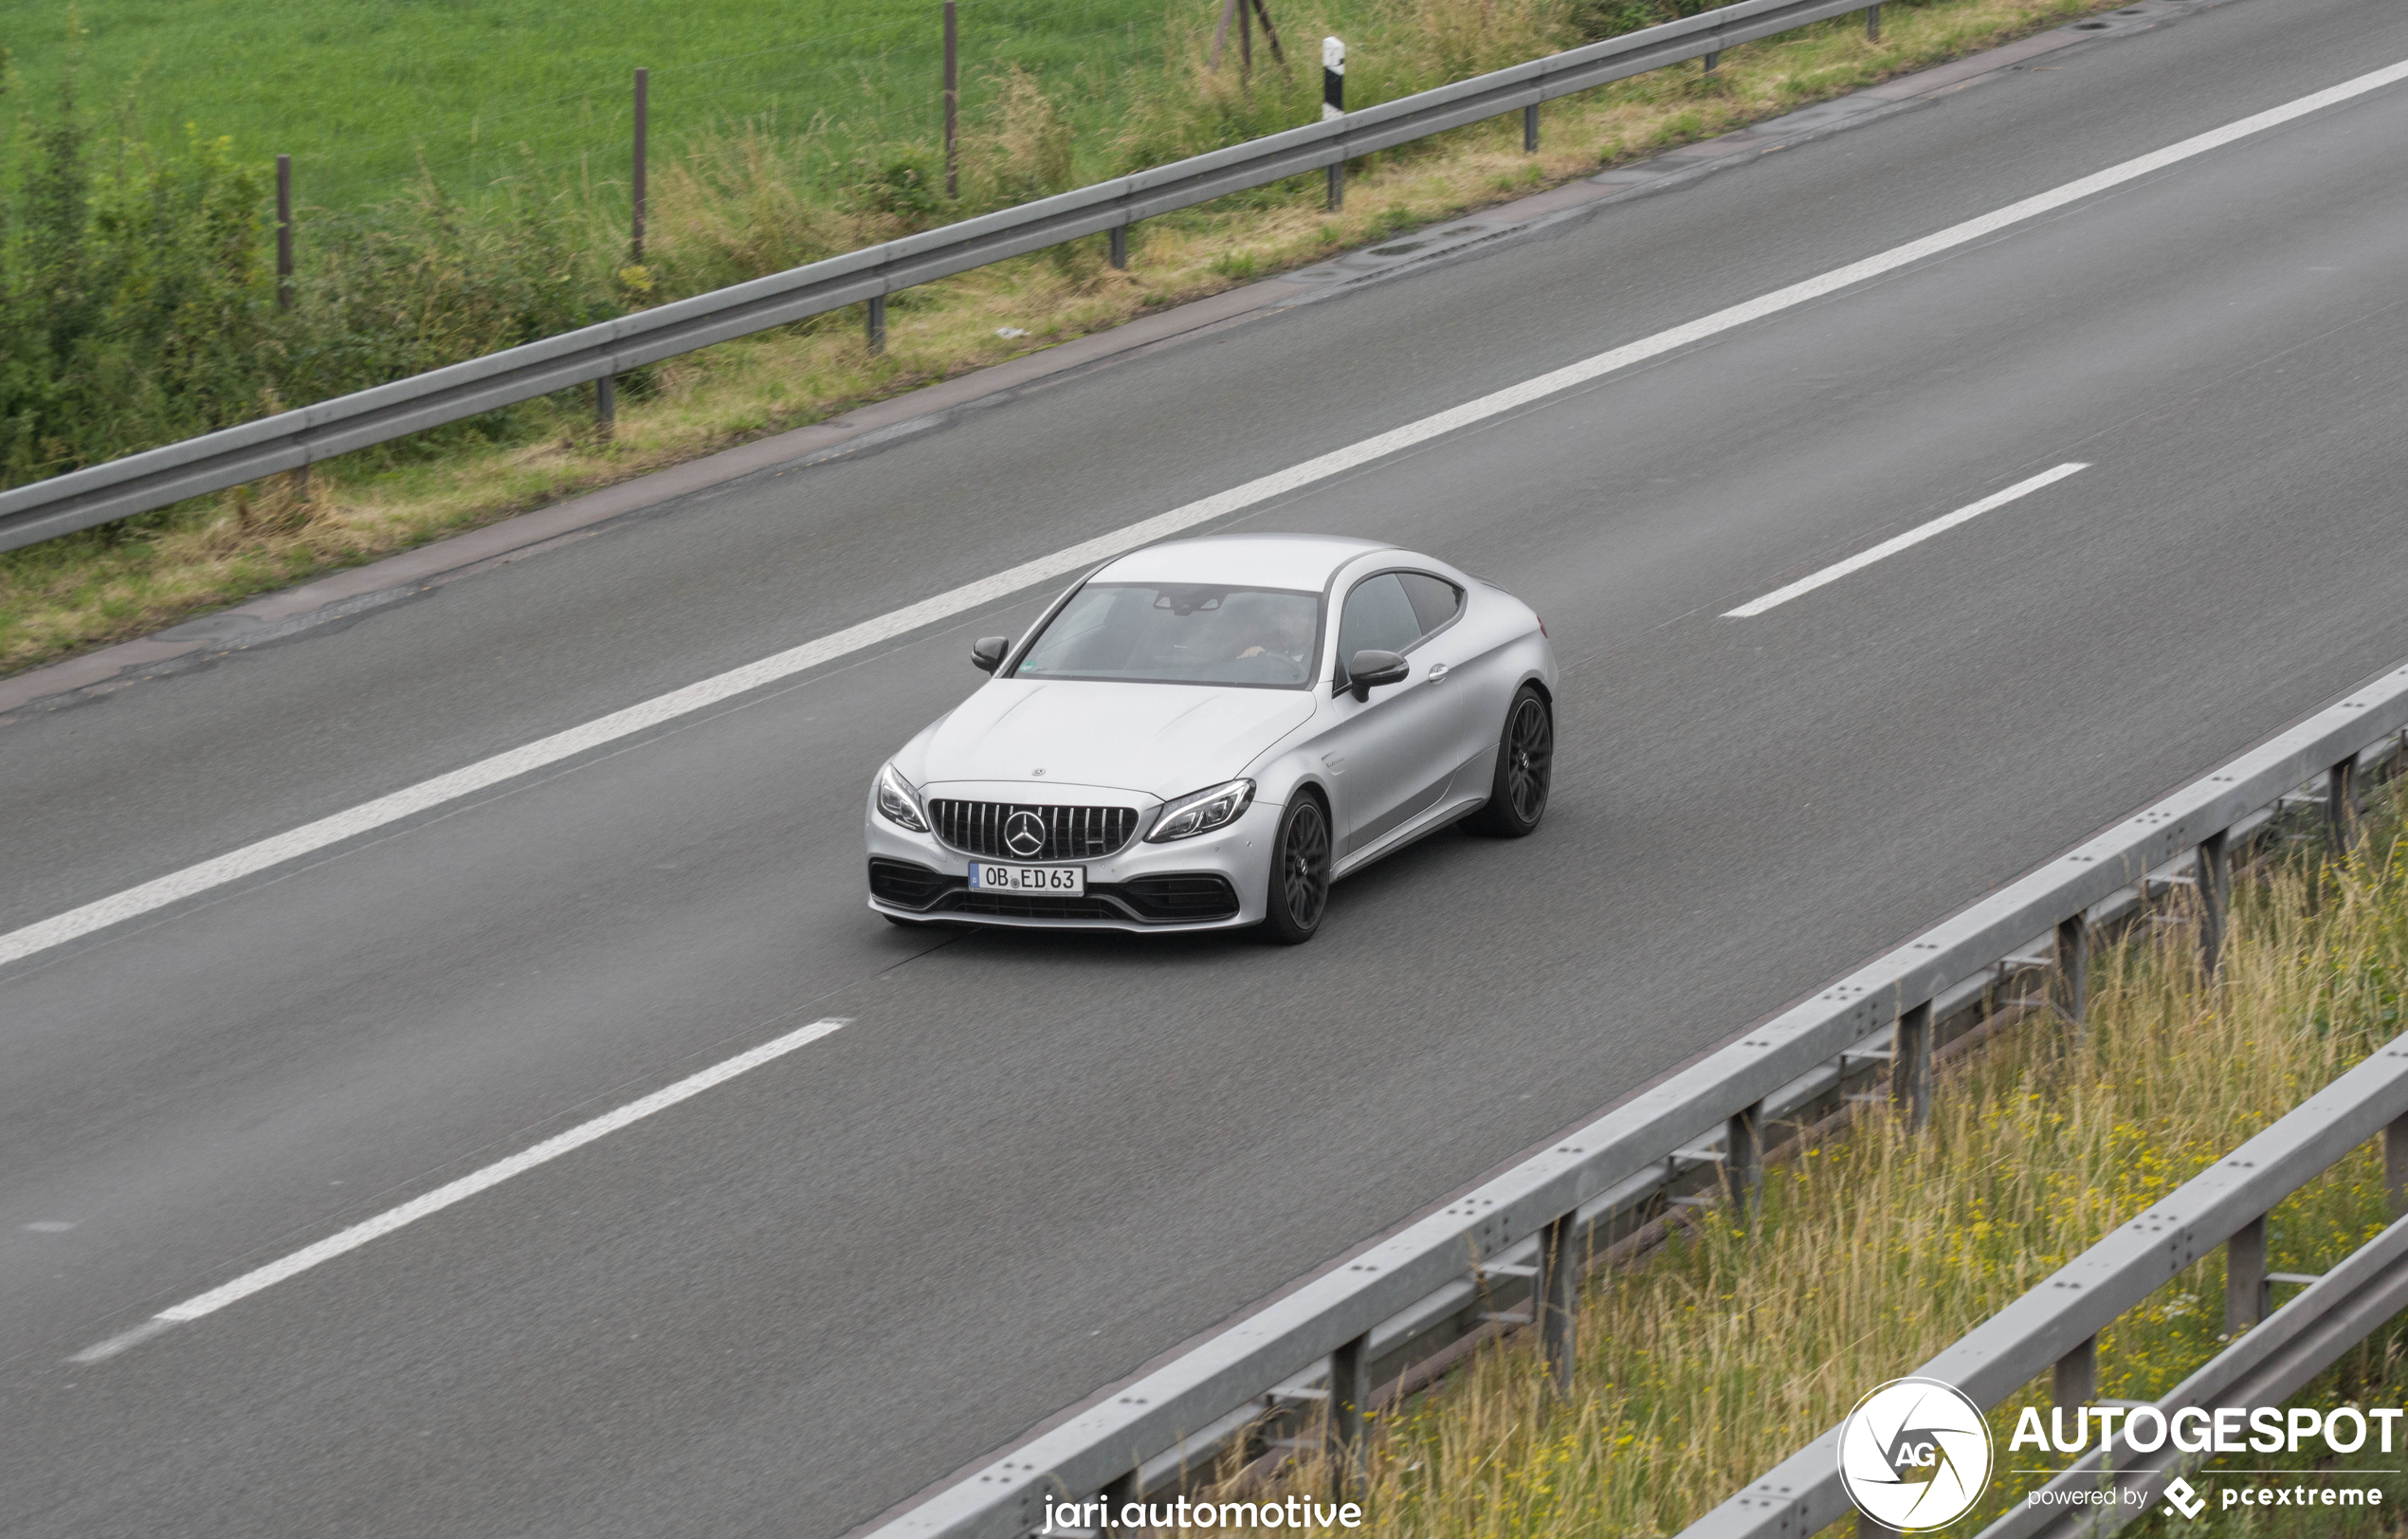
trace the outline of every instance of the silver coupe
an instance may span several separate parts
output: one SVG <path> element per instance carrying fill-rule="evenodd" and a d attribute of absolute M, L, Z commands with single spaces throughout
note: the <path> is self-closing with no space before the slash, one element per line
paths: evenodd
<path fill-rule="evenodd" d="M 975 642 L 972 661 L 994 678 L 911 740 L 873 779 L 866 817 L 870 907 L 893 922 L 1163 931 L 1262 926 L 1267 937 L 1294 944 L 1320 927 L 1333 881 L 1459 819 L 1484 834 L 1518 838 L 1540 826 L 1551 788 L 1556 664 L 1540 616 L 1507 593 L 1432 558 L 1361 540 L 1306 535 L 1227 535 L 1159 543 L 1113 559 L 1068 589 L 1018 642 L 998 635 Z"/>

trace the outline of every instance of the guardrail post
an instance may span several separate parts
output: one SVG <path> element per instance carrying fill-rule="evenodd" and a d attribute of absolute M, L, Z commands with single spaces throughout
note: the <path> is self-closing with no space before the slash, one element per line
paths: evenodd
<path fill-rule="evenodd" d="M 1323 101 L 1322 117 L 1324 121 L 1343 118 L 1344 112 L 1345 44 L 1334 35 L 1323 38 Z M 1326 207 L 1331 212 L 1342 209 L 1344 191 L 1344 162 L 1342 158 L 1328 167 Z"/>
<path fill-rule="evenodd" d="M 1754 1235 L 1760 1227 L 1761 1206 L 1763 1103 L 1759 1101 L 1727 1120 L 1723 1175 L 1734 1226 L 1744 1234 Z"/>
<path fill-rule="evenodd" d="M 597 427 L 605 438 L 611 436 L 614 430 L 615 407 L 615 383 L 613 376 L 604 375 L 595 380 L 595 414 Z"/>
<path fill-rule="evenodd" d="M 2236 1231 L 2226 1242 L 2226 1266 L 2225 1329 L 2229 1335 L 2238 1335 L 2264 1319 L 2270 1301 L 2271 1286 L 2267 1278 L 2267 1232 L 2264 1215 Z"/>
<path fill-rule="evenodd" d="M 2094 1334 L 2081 1343 L 2054 1364 L 2052 1386 L 2052 1403 L 2057 1406 L 2071 1408 L 2089 1403 L 2096 1399 L 2097 1372 L 2096 1353 L 2097 1338 Z"/>
<path fill-rule="evenodd" d="M 1718 70 L 1721 49 L 1717 48 L 1704 55 L 1703 71 L 1708 73 Z"/>
<path fill-rule="evenodd" d="M 2200 968 L 2203 979 L 2212 979 L 2216 969 L 2227 925 L 2231 880 L 2231 865 L 2227 832 L 2219 832 L 2200 841 L 2196 853 L 2196 884 L 2200 907 L 2199 924 Z"/>
<path fill-rule="evenodd" d="M 1540 146 L 1540 106 L 1534 102 L 1523 109 L 1523 149 L 1525 154 L 1536 154 Z"/>
<path fill-rule="evenodd" d="M 873 357 L 883 355 L 885 347 L 886 332 L 886 298 L 883 295 L 870 297 L 867 304 L 866 333 L 867 351 Z"/>
<path fill-rule="evenodd" d="M 1326 1456 L 1333 1486 L 1333 1499 L 1343 1501 L 1352 1491 L 1360 1489 L 1367 1463 L 1365 1415 L 1370 1394 L 1367 1354 L 1369 1336 L 1367 1332 L 1341 1345 L 1330 1354 Z"/>
<path fill-rule="evenodd" d="M 1533 1311 L 1541 1323 L 1541 1346 L 1550 1389 L 1559 1394 L 1568 1391 L 1573 1378 L 1579 1262 L 1577 1254 L 1577 1210 L 1551 1222 L 1542 1234 L 1540 1250 L 1540 1272 L 1533 1288 Z"/>
<path fill-rule="evenodd" d="M 2396 1218 L 2408 1214 L 2408 1113 L 2386 1126 L 2382 1137 L 2384 1174 L 2384 1187 L 2390 1210 Z"/>
<path fill-rule="evenodd" d="M 2052 984 L 2052 1002 L 2067 1029 L 2067 1046 L 2080 1042 L 2086 1007 L 2089 939 L 2087 911 L 2061 922 L 2057 927 L 2057 970 Z"/>
<path fill-rule="evenodd" d="M 293 303 L 293 231 L 291 199 L 291 157 L 281 153 L 276 159 L 277 282 L 277 300 L 280 309 L 289 310 Z"/>
<path fill-rule="evenodd" d="M 1113 227 L 1109 233 L 1108 244 L 1110 265 L 1117 269 L 1126 269 L 1128 266 L 1129 230 L 1126 225 Z"/>
<path fill-rule="evenodd" d="M 958 93 L 957 0 L 944 0 L 942 10 L 942 127 L 945 193 L 949 200 L 958 197 Z"/>
<path fill-rule="evenodd" d="M 1928 1123 L 1931 1096 L 1933 1023 L 1931 1004 L 1927 1001 L 1900 1014 L 1894 1026 L 1891 1066 L 1891 1098 L 1906 1114 L 1909 1131 L 1921 1131 Z"/>
<path fill-rule="evenodd" d="M 1878 42 L 1881 35 L 1880 25 L 1880 5 L 1876 4 L 1866 8 L 1866 34 L 1869 41 Z"/>
<path fill-rule="evenodd" d="M 2330 839 L 2336 852 L 2348 850 L 2356 819 L 2354 778 L 2357 759 L 2354 755 L 2330 768 L 2327 779 L 2327 817 Z"/>

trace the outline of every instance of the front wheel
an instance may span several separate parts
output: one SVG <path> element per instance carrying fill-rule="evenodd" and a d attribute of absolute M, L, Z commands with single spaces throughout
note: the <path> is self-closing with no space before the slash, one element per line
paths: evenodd
<path fill-rule="evenodd" d="M 1507 712 L 1488 800 L 1467 822 L 1474 831 L 1499 837 L 1523 837 L 1535 831 L 1542 818 L 1550 796 L 1553 750 L 1552 712 L 1545 699 L 1535 687 L 1525 684 L 1515 695 Z"/>
<path fill-rule="evenodd" d="M 1273 847 L 1264 932 L 1266 938 L 1282 944 L 1299 944 L 1313 938 L 1324 914 L 1330 883 L 1331 839 L 1327 814 L 1318 799 L 1301 791 L 1293 797 L 1283 815 Z"/>

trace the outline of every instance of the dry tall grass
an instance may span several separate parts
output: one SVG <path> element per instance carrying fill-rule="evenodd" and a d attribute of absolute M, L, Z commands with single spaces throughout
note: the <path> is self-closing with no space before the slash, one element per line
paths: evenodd
<path fill-rule="evenodd" d="M 1885 1114 L 1768 1175 L 1761 1233 L 1751 1240 L 1715 1213 L 1631 1270 L 1594 1273 L 1582 1299 L 1574 1391 L 1548 1404 L 1533 1344 L 1521 1337 L 1487 1350 L 1378 1426 L 1366 1505 L 1373 1532 L 1446 1539 L 1671 1534 L 1835 1422 L 1863 1392 L 1915 1366 L 2399 1033 L 2408 959 L 2408 852 L 2396 794 L 2353 858 L 2334 870 L 2289 863 L 2241 885 L 2222 970 L 2211 987 L 2198 986 L 2188 924 L 2156 925 L 2096 959 L 2088 1035 L 2067 1054 L 2051 1026 L 2017 1027 L 1943 1075 L 1929 1131 L 1916 1138 Z M 2154 1399 L 2219 1349 L 2223 1271 L 2220 1250 L 2126 1315 L 2100 1340 L 2101 1396 Z M 2272 1269 L 2319 1273 L 2388 1223 L 2376 1157 L 2363 1149 L 2273 1213 Z M 2404 1379 L 2380 1343 L 2328 1378 L 2323 1393 L 2351 1395 L 2382 1381 L 2398 1404 Z M 2047 1401 L 2044 1381 L 1994 1415 L 2001 1469 L 2041 1464 L 2029 1450 L 2006 1457 L 2016 1411 Z M 2041 1477 L 2004 1475 L 1961 1531 L 1975 1532 Z M 1322 1489 L 1323 1472 L 1304 1468 L 1276 1489 Z"/>

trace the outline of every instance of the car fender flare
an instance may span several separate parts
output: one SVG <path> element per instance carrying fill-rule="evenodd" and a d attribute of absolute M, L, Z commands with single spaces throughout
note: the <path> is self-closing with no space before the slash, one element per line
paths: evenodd
<path fill-rule="evenodd" d="M 1280 747 L 1244 773 L 1256 781 L 1256 800 L 1265 805 L 1284 808 L 1300 791 L 1309 789 L 1321 798 L 1325 812 L 1332 811 L 1336 802 L 1323 774 L 1302 745 L 1290 744 Z"/>

